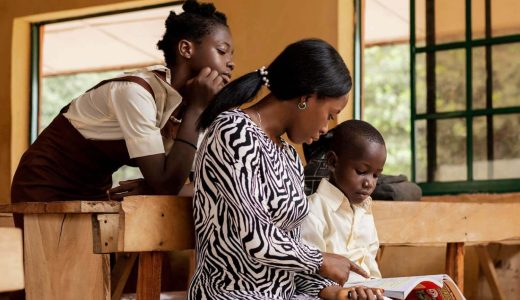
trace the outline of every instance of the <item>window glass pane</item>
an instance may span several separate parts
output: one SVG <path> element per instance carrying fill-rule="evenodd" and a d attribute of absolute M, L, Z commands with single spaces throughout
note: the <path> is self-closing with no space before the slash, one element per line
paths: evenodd
<path fill-rule="evenodd" d="M 472 16 L 472 39 L 480 39 L 485 37 L 485 0 L 473 0 L 471 4 Z"/>
<path fill-rule="evenodd" d="M 452 50 L 448 51 L 441 51 L 436 53 L 435 73 L 436 87 L 436 112 L 442 112 L 464 110 L 466 106 L 466 88 L 465 55 L 465 50 Z"/>
<path fill-rule="evenodd" d="M 520 1 L 516 0 L 490 0 L 491 8 L 491 19 L 492 37 L 515 34 L 520 34 L 520 20 L 519 16 L 520 8 Z"/>
<path fill-rule="evenodd" d="M 426 1 L 424 0 L 415 0 L 415 29 L 416 47 L 422 47 L 426 45 L 425 39 L 426 35 L 426 13 L 425 15 L 426 9 Z"/>
<path fill-rule="evenodd" d="M 466 124 L 465 119 L 461 118 L 456 119 L 436 120 L 437 163 L 437 169 L 435 173 L 435 181 L 450 181 L 467 180 L 466 145 Z"/>
<path fill-rule="evenodd" d="M 426 120 L 419 120 L 415 122 L 415 146 L 416 162 L 415 166 L 416 168 L 415 172 L 416 178 L 416 182 L 427 182 L 427 167 L 426 136 Z"/>
<path fill-rule="evenodd" d="M 465 41 L 465 0 L 435 0 L 435 10 L 435 44 L 439 44 L 453 42 Z"/>
<path fill-rule="evenodd" d="M 423 113 L 444 112 L 464 110 L 466 106 L 466 83 L 465 60 L 465 50 L 461 49 L 457 50 L 441 51 L 428 54 L 420 54 L 416 56 L 416 112 L 419 114 Z M 435 72 L 428 77 L 427 62 L 428 56 L 433 56 L 432 64 L 435 64 Z M 427 111 L 429 97 L 436 99 L 434 105 L 435 111 Z M 433 89 L 432 94 L 428 96 L 428 89 Z"/>
<path fill-rule="evenodd" d="M 479 47 L 473 48 L 472 53 L 473 57 L 472 61 L 473 65 L 473 109 L 480 109 L 486 108 L 486 97 L 487 90 L 486 79 L 489 77 L 486 69 L 486 51 L 490 51 L 489 60 L 488 64 L 492 66 L 490 74 L 492 79 L 492 91 L 490 95 L 492 104 L 489 108 L 498 108 L 505 107 L 520 106 L 520 68 L 520 43 L 512 43 L 508 44 L 497 45 L 490 47 Z"/>
<path fill-rule="evenodd" d="M 485 47 L 476 47 L 472 49 L 472 91 L 473 109 L 484 109 L 486 106 L 486 80 L 487 76 L 486 72 Z"/>
<path fill-rule="evenodd" d="M 439 0 L 433 1 L 415 0 L 415 21 L 416 47 L 422 47 L 426 45 L 426 40 L 427 32 L 431 30 L 434 31 L 434 44 L 439 44 L 453 42 L 465 41 L 465 0 Z M 429 28 L 429 24 L 434 24 L 434 28 Z"/>
<path fill-rule="evenodd" d="M 409 53 L 407 44 L 402 45 L 376 46 L 365 49 L 364 56 L 364 119 L 374 125 L 384 136 L 388 154 L 383 174 L 403 174 L 409 177 L 411 169 L 410 134 L 410 114 L 409 103 L 410 99 L 409 78 L 409 56 L 403 53 Z"/>
<path fill-rule="evenodd" d="M 422 53 L 417 55 L 416 56 L 416 60 L 415 64 L 416 70 L 416 80 L 415 84 L 416 102 L 416 113 L 421 114 L 426 113 L 426 94 L 427 90 L 426 79 L 426 54 Z"/>
<path fill-rule="evenodd" d="M 474 118 L 473 125 L 473 130 L 474 134 L 473 141 L 473 159 L 474 179 L 480 180 L 520 178 L 520 136 L 517 129 L 520 128 L 520 114 L 508 114 L 506 115 L 496 115 L 490 118 L 485 116 Z M 488 135 L 488 128 L 494 129 Z"/>
<path fill-rule="evenodd" d="M 434 120 L 422 120 L 416 122 L 416 179 L 418 182 L 447 181 L 458 181 L 467 179 L 466 154 L 466 126 L 465 119 L 460 118 L 458 119 Z M 428 131 L 431 131 L 431 137 L 428 137 Z"/>
<path fill-rule="evenodd" d="M 493 91 L 492 99 L 493 99 L 493 108 L 516 106 L 520 106 L 520 43 L 513 43 L 509 44 L 497 45 L 492 47 Z"/>

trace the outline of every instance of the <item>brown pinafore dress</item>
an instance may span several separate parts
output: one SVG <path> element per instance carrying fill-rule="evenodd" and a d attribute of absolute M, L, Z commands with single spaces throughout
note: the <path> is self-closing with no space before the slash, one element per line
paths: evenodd
<path fill-rule="evenodd" d="M 42 133 L 23 155 L 14 176 L 11 188 L 11 202 L 46 202 L 51 201 L 107 199 L 107 190 L 111 188 L 112 182 L 112 174 L 123 165 L 135 166 L 131 160 L 124 140 L 90 140 L 83 137 L 79 131 L 72 126 L 68 119 L 62 115 L 68 110 L 68 104 Z M 129 81 L 139 84 L 154 96 L 151 86 L 142 78 L 135 76 L 127 76 L 106 80 L 101 82 L 88 91 L 112 81 Z M 19 228 L 22 224 L 19 217 L 15 217 L 15 223 Z"/>

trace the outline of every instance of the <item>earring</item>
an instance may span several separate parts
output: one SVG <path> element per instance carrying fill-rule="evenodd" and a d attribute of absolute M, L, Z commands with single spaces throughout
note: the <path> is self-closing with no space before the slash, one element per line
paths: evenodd
<path fill-rule="evenodd" d="M 307 103 L 305 102 L 299 102 L 297 106 L 299 108 L 297 109 L 304 110 L 307 108 Z"/>

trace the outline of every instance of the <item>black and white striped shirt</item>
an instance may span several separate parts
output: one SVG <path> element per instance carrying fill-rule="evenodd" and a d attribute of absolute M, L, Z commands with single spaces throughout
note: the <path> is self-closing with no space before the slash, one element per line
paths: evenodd
<path fill-rule="evenodd" d="M 323 259 L 319 250 L 301 243 L 299 226 L 308 213 L 308 204 L 303 187 L 303 167 L 295 149 L 284 141 L 282 147 L 275 144 L 241 109 L 221 113 L 209 129 L 201 146 L 196 163 L 194 209 L 197 250 L 197 268 L 189 290 L 189 299 L 291 299 L 297 292 L 316 296 L 323 287 L 334 283 L 315 274 L 319 269 Z"/>

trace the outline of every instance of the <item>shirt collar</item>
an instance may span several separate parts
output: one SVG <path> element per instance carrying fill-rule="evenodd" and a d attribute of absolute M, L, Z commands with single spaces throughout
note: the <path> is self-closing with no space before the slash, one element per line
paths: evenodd
<path fill-rule="evenodd" d="M 322 197 L 327 199 L 329 201 L 326 201 L 333 210 L 336 211 L 341 207 L 344 202 L 348 208 L 351 205 L 347 197 L 343 193 L 343 192 L 331 183 L 325 178 L 322 179 L 317 189 L 316 193 Z M 371 212 L 372 200 L 370 196 L 362 202 L 358 204 L 352 205 L 355 208 L 360 208 L 368 212 Z"/>

